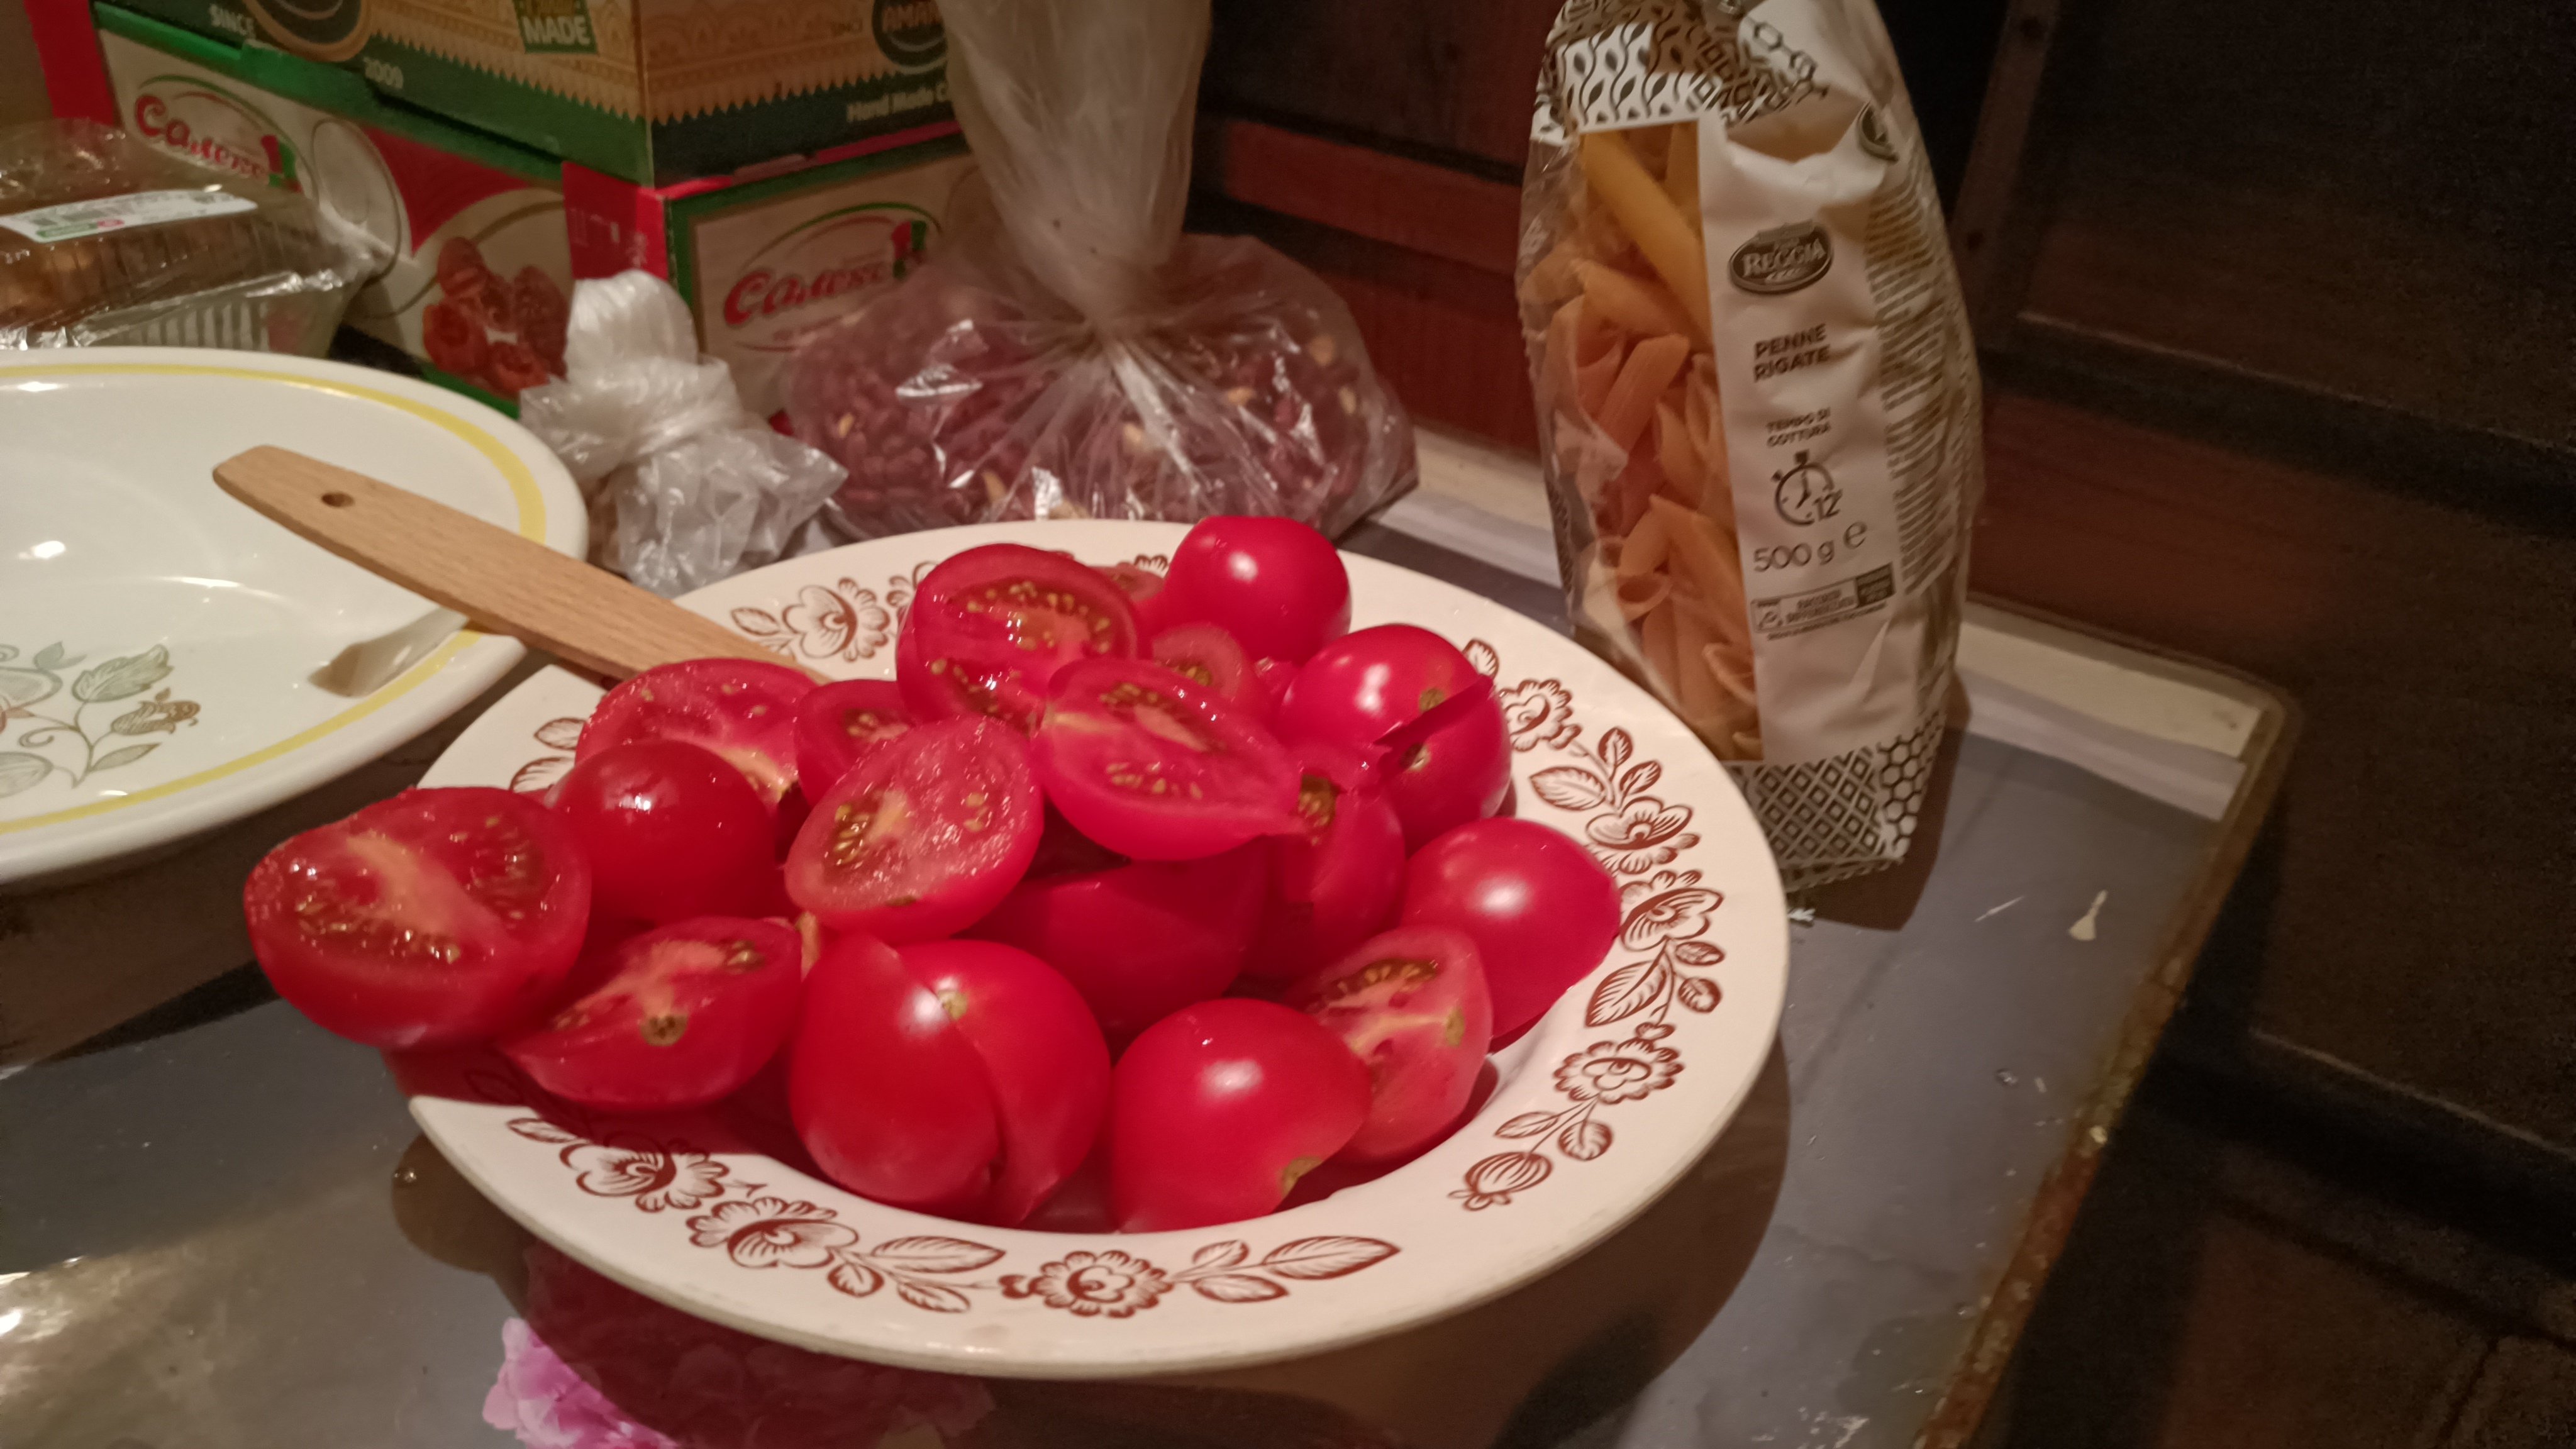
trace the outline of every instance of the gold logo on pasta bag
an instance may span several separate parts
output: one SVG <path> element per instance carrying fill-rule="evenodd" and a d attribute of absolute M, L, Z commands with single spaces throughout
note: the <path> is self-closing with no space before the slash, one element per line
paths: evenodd
<path fill-rule="evenodd" d="M 1771 228 L 1756 234 L 1733 253 L 1728 261 L 1728 277 L 1739 290 L 1756 295 L 1780 295 L 1800 290 L 1825 276 L 1833 261 L 1831 242 L 1821 225 L 1811 221 Z"/>

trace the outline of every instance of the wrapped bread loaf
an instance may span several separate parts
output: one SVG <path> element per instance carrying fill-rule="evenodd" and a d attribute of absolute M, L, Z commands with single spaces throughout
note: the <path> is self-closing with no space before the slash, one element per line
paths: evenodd
<path fill-rule="evenodd" d="M 325 349 L 370 260 L 354 242 L 327 227 L 315 204 L 295 191 L 206 169 L 89 121 L 58 121 L 0 131 L 0 346 L 185 345 L 318 355 Z"/>

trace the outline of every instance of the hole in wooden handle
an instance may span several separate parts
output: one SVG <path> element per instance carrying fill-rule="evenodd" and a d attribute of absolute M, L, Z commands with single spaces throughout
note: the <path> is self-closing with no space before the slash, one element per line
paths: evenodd
<path fill-rule="evenodd" d="M 321 495 L 320 502 L 326 506 L 336 508 L 345 508 L 353 505 L 354 500 L 350 494 L 338 491 L 331 491 Z"/>

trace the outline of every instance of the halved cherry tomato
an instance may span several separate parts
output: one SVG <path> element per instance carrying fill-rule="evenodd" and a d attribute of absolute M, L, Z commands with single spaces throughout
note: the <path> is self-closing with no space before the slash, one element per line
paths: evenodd
<path fill-rule="evenodd" d="M 1081 996 L 1045 962 L 1015 947 L 987 941 L 931 941 L 905 946 L 897 952 L 915 980 L 932 992 L 980 1058 L 990 1080 L 998 1121 L 1002 1157 L 988 1197 L 973 1210 L 977 1220 L 1008 1226 L 1020 1222 L 1085 1161 L 1098 1137 L 1108 1102 L 1111 1062 L 1107 1044 Z"/>
<path fill-rule="evenodd" d="M 796 760 L 799 785 L 808 800 L 818 799 L 868 752 L 909 729 L 913 721 L 897 685 L 888 680 L 847 680 L 819 685 L 801 700 L 796 711 Z"/>
<path fill-rule="evenodd" d="M 1376 626 L 1333 640 L 1304 663 L 1284 702 L 1280 722 L 1283 733 L 1292 738 L 1314 737 L 1359 746 L 1374 744 L 1393 731 L 1460 695 L 1490 691 L 1490 683 L 1458 649 L 1430 630 L 1401 624 Z"/>
<path fill-rule="evenodd" d="M 1602 963 L 1619 931 L 1622 918 L 1617 883 L 1582 844 L 1538 822 L 1508 818 L 1476 821 L 1447 832 L 1416 853 L 1409 864 L 1401 919 L 1406 926 L 1444 926 L 1462 931 L 1475 940 L 1492 997 L 1494 1037 L 1506 1042 L 1546 1012 L 1567 989 Z"/>
<path fill-rule="evenodd" d="M 555 1013 L 542 1027 L 501 1041 L 500 1049 L 545 1090 L 574 1101 L 619 1111 L 675 1110 L 705 1105 L 736 1091 L 776 1054 L 793 1030 L 801 991 L 803 945 L 796 929 L 780 921 L 703 915 L 630 938 L 613 949 L 609 977 Z"/>
<path fill-rule="evenodd" d="M 797 705 L 816 683 L 798 669 L 749 659 L 704 658 L 654 668 L 616 685 L 594 709 L 576 747 L 577 762 L 612 746 L 648 739 L 675 739 L 705 747 L 739 768 L 773 807 L 796 781 L 795 713 Z"/>
<path fill-rule="evenodd" d="M 1036 725 L 1056 671 L 1083 659 L 1134 657 L 1140 636 L 1126 597 L 1106 575 L 1062 555 L 1017 545 L 997 544 L 968 549 L 943 561 L 923 578 L 897 644 L 897 674 L 903 697 L 919 720 L 969 714 L 991 715 L 1026 731 Z"/>
<path fill-rule="evenodd" d="M 1110 1143 L 1113 1206 L 1122 1231 L 1157 1231 L 1202 1227 L 1260 1215 L 1273 1210 L 1304 1173 L 1343 1149 L 1366 1120 L 1370 1104 L 1369 1072 L 1343 1043 L 1305 1014 L 1265 1001 L 1228 997 L 1187 1006 L 1146 1030 L 1120 1057 L 1113 1074 Z"/>
<path fill-rule="evenodd" d="M 1003 1141 L 993 1087 L 979 1055 L 936 994 L 908 971 L 895 949 L 866 936 L 851 935 L 829 946 L 806 979 L 803 1009 L 789 1055 L 789 1104 L 797 1135 L 827 1177 L 870 1199 L 929 1212 L 956 1213 L 984 1202 Z"/>
<path fill-rule="evenodd" d="M 1380 739 L 1387 754 L 1377 774 L 1388 799 L 1403 824 L 1408 848 L 1417 849 L 1437 836 L 1460 825 L 1495 814 L 1510 796 L 1512 748 L 1498 701 L 1489 686 L 1456 697 Z"/>
<path fill-rule="evenodd" d="M 1293 520 L 1273 517 L 1219 516 L 1200 520 L 1173 553 L 1164 606 L 1174 620 L 1212 622 L 1226 627 L 1250 654 L 1302 661 L 1350 626 L 1351 604 L 1347 571 L 1335 547 L 1319 531 Z"/>
<path fill-rule="evenodd" d="M 984 915 L 1020 881 L 1036 851 L 1042 828 L 1041 802 L 1024 739 L 1006 726 L 978 717 L 923 724 L 888 742 L 861 761 L 821 798 L 788 853 L 784 879 L 790 899 L 829 926 L 898 943 L 950 934 Z"/>
<path fill-rule="evenodd" d="M 1229 850 L 1259 836 L 1303 828 L 1295 810 L 1299 773 L 1271 732 L 1213 692 L 1151 662 L 1103 659 L 1075 665 L 1059 675 L 1033 742 L 1032 760 L 1048 798 L 1079 831 L 1118 853 L 1145 860 L 1190 860 Z"/>
<path fill-rule="evenodd" d="M 784 904 L 777 884 L 771 811 L 745 776 L 709 750 L 674 739 L 650 739 L 597 751 L 579 760 L 549 794 L 549 802 L 571 827 L 593 868 L 595 911 L 658 924 L 695 916 L 764 914 Z"/>
<path fill-rule="evenodd" d="M 1417 849 L 1437 833 L 1497 810 L 1510 789 L 1510 741 L 1490 683 L 1457 648 L 1429 631 L 1407 625 L 1386 625 L 1352 633 L 1325 646 L 1301 670 L 1279 712 L 1279 730 L 1286 739 L 1316 738 L 1388 751 L 1382 784 L 1406 829 L 1408 845 Z"/>
<path fill-rule="evenodd" d="M 1298 807 L 1307 829 L 1273 841 L 1271 884 L 1246 973 L 1276 981 L 1301 975 L 1336 959 L 1392 922 L 1401 897 L 1406 845 L 1402 826 L 1358 752 L 1322 741 L 1308 741 L 1292 748 L 1304 766 Z"/>
<path fill-rule="evenodd" d="M 1492 1037 L 1492 1006 L 1476 947 L 1465 933 L 1447 928 L 1407 926 L 1373 937 L 1348 955 L 1290 987 L 1282 1003 L 1303 1010 L 1342 1040 L 1368 1068 L 1372 1095 L 1368 1116 L 1342 1153 L 1357 1162 L 1402 1157 L 1430 1143 L 1456 1122 L 1474 1087 Z"/>
<path fill-rule="evenodd" d="M 372 1047 L 437 1047 L 483 1039 L 519 1025 L 543 1011 L 580 949 L 590 903 L 591 871 L 566 823 L 535 801 L 506 790 L 476 787 L 412 790 L 284 842 L 253 868 L 244 889 L 246 923 L 255 955 L 279 994 L 327 1030 Z"/>
<path fill-rule="evenodd" d="M 1009 943 L 1037 956 L 1072 982 L 1111 1037 L 1123 1039 L 1182 1006 L 1220 995 L 1237 976 L 1253 938 L 1267 881 L 1266 846 L 1256 843 L 1194 862 L 1126 864 L 1097 872 L 1029 878 L 970 930 L 977 936 Z"/>
<path fill-rule="evenodd" d="M 1223 627 L 1203 621 L 1176 625 L 1153 637 L 1148 651 L 1155 662 L 1215 691 L 1223 699 L 1266 723 L 1271 703 L 1254 672 L 1252 660 Z"/>
<path fill-rule="evenodd" d="M 1165 576 L 1135 563 L 1115 563 L 1101 567 L 1099 571 L 1111 580 L 1127 598 L 1136 620 L 1140 638 L 1149 639 L 1177 621 L 1168 615 Z"/>

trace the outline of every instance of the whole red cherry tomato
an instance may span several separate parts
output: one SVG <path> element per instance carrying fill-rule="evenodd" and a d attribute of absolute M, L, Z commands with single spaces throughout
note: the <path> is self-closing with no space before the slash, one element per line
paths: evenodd
<path fill-rule="evenodd" d="M 611 953 L 609 977 L 561 1009 L 539 1028 L 502 1040 L 499 1048 L 543 1089 L 574 1101 L 618 1111 L 676 1110 L 705 1105 L 737 1091 L 777 1053 L 794 1027 L 802 980 L 802 940 L 794 928 L 778 921 L 703 915 L 622 941 Z"/>
<path fill-rule="evenodd" d="M 1299 774 L 1289 755 L 1259 722 L 1198 684 L 1148 661 L 1101 659 L 1073 665 L 1058 676 L 1032 743 L 1032 762 L 1049 801 L 1083 834 L 1118 853 L 1145 860 L 1193 859 L 1227 851 L 1259 836 L 1303 828 L 1295 810 Z"/>
<path fill-rule="evenodd" d="M 796 713 L 796 760 L 799 785 L 808 800 L 820 798 L 843 774 L 877 746 L 908 730 L 913 723 L 896 684 L 887 680 L 849 680 L 819 685 L 799 702 Z"/>
<path fill-rule="evenodd" d="M 880 1202 L 942 1214 L 968 1211 L 986 1200 L 1003 1143 L 995 1094 L 983 1060 L 938 996 L 911 973 L 893 948 L 866 936 L 850 935 L 828 947 L 807 978 L 804 1004 L 788 1060 L 789 1106 L 798 1137 L 824 1174 L 848 1189 Z"/>
<path fill-rule="evenodd" d="M 1509 818 L 1478 821 L 1451 830 L 1420 850 L 1409 864 L 1401 919 L 1405 925 L 1450 926 L 1475 940 L 1492 997 L 1494 1038 L 1505 1042 L 1544 1014 L 1568 988 L 1600 965 L 1620 931 L 1622 912 L 1616 882 L 1578 842 L 1541 823 Z"/>
<path fill-rule="evenodd" d="M 1110 1037 L 1124 1039 L 1184 1005 L 1220 995 L 1239 973 L 1260 916 L 1267 871 L 1264 845 L 1257 843 L 1202 860 L 1172 863 L 1141 862 L 1085 873 L 1026 879 L 997 907 L 971 928 L 975 935 L 1020 946 L 1063 974 L 1080 993 Z"/>
<path fill-rule="evenodd" d="M 595 707 L 576 746 L 576 761 L 613 746 L 654 738 L 677 739 L 707 748 L 738 768 L 773 807 L 796 781 L 795 717 L 798 702 L 817 685 L 808 675 L 783 665 L 738 658 L 705 658 L 657 667 L 618 684 Z"/>
<path fill-rule="evenodd" d="M 550 793 L 549 802 L 570 826 L 593 867 L 595 910 L 617 917 L 660 923 L 697 916 L 765 914 L 783 904 L 773 859 L 773 828 L 770 811 L 747 778 L 711 751 L 674 739 L 654 739 L 602 749 L 579 760 Z"/>
<path fill-rule="evenodd" d="M 1400 1158 L 1430 1144 L 1457 1122 L 1469 1099 L 1491 1041 L 1493 1017 L 1486 981 L 1473 941 L 1462 932 L 1442 927 L 1405 926 L 1372 938 L 1338 961 L 1292 985 L 1282 1003 L 1305 1011 L 1341 1039 L 1368 1068 L 1372 1095 L 1368 1116 L 1342 1153 L 1356 1162 Z"/>
<path fill-rule="evenodd" d="M 1225 627 L 1250 654 L 1301 661 L 1348 628 L 1352 610 L 1347 572 L 1336 548 L 1320 532 L 1293 519 L 1220 515 L 1199 521 L 1175 551 L 1167 578 L 1165 610 L 1174 621 L 1208 621 Z"/>
<path fill-rule="evenodd" d="M 1303 1174 L 1344 1148 L 1366 1119 L 1370 1105 L 1369 1072 L 1343 1043 L 1305 1014 L 1269 1002 L 1226 997 L 1182 1008 L 1145 1031 L 1120 1057 L 1114 1070 L 1109 1128 L 1113 1208 L 1122 1231 L 1139 1232 L 1204 1227 L 1273 1211 Z"/>
<path fill-rule="evenodd" d="M 1081 1165 L 1098 1139 L 1108 1100 L 1112 1061 L 1103 1036 L 1082 998 L 1061 975 L 1027 952 L 991 941 L 925 941 L 898 949 L 907 972 L 935 996 L 984 1064 L 994 1095 L 1002 1155 L 988 1197 L 972 1211 L 977 1220 L 1008 1226 L 1020 1222 Z"/>
<path fill-rule="evenodd" d="M 1403 827 L 1357 752 L 1321 741 L 1308 741 L 1293 748 L 1304 766 L 1298 807 L 1307 829 L 1273 841 L 1271 885 L 1246 973 L 1274 981 L 1300 975 L 1335 960 L 1392 922 L 1401 897 L 1405 855 Z"/>
<path fill-rule="evenodd" d="M 979 716 L 940 720 L 911 729 L 867 755 L 820 799 L 787 854 L 784 886 L 796 904 L 836 930 L 861 931 L 895 943 L 952 934 L 986 913 L 1017 885 L 1034 855 L 1043 829 L 1042 804 L 1023 739 L 1008 727 Z"/>
<path fill-rule="evenodd" d="M 246 924 L 255 955 L 278 993 L 318 1024 L 344 1037 L 379 1048 L 437 1047 L 479 1040 L 520 1025 L 544 1010 L 580 949 L 591 895 L 591 872 L 567 824 L 533 800 L 503 789 L 475 788 L 412 790 L 284 842 L 253 868 L 244 888 Z"/>
<path fill-rule="evenodd" d="M 917 720 L 965 714 L 992 715 L 1025 731 L 1036 726 L 1056 671 L 1084 659 L 1134 657 L 1140 637 L 1126 597 L 1106 575 L 1062 555 L 1017 545 L 996 544 L 967 549 L 941 562 L 922 579 L 898 641 L 896 677 Z"/>
<path fill-rule="evenodd" d="M 1436 834 L 1498 810 L 1510 788 L 1509 735 L 1489 681 L 1461 652 L 1434 633 L 1408 625 L 1387 625 L 1352 633 L 1325 646 L 1301 669 L 1279 711 L 1278 732 L 1289 740 L 1313 738 L 1384 751 L 1388 757 L 1379 779 L 1405 828 L 1408 846 L 1417 849 Z"/>

